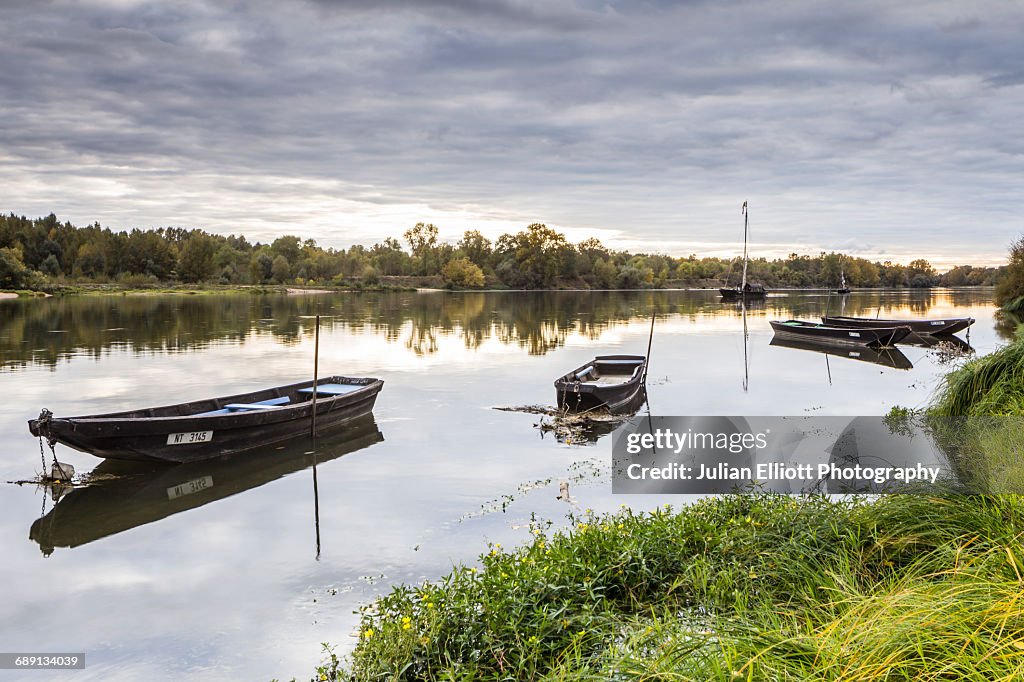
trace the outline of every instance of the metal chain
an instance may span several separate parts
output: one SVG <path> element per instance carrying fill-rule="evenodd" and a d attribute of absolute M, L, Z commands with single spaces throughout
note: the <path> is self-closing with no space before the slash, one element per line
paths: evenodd
<path fill-rule="evenodd" d="M 39 443 L 40 453 L 42 465 L 42 470 L 40 475 L 41 479 L 46 477 L 46 466 L 45 455 L 43 445 L 43 439 L 40 435 L 39 439 Z"/>

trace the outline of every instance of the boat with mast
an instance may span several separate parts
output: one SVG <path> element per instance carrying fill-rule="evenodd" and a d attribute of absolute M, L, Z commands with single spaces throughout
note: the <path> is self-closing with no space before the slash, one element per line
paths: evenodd
<path fill-rule="evenodd" d="M 840 268 L 840 286 L 835 292 L 839 294 L 844 295 L 851 293 L 851 290 L 848 285 L 845 279 L 845 275 L 841 265 Z"/>
<path fill-rule="evenodd" d="M 724 301 L 751 300 L 762 299 L 766 297 L 766 291 L 763 285 L 747 282 L 749 220 L 748 203 L 744 201 L 742 207 L 742 212 L 744 216 L 744 237 L 743 260 L 742 279 L 739 287 L 725 287 L 718 289 Z"/>

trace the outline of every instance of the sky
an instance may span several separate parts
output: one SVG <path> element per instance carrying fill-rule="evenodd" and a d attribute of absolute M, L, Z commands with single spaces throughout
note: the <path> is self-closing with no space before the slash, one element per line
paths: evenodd
<path fill-rule="evenodd" d="M 1024 3 L 1003 0 L 814 2 L 805 0 L 638 0 L 259 0 L 168 2 L 133 0 L 2 0 L 0 55 L 0 211 L 33 217 L 54 213 L 78 226 L 98 222 L 112 229 L 192 227 L 264 241 L 289 233 L 335 248 L 397 237 L 418 222 L 434 222 L 446 242 L 473 228 L 492 238 L 541 221 L 576 241 L 595 236 L 611 247 L 673 255 L 736 255 L 742 247 L 742 201 L 750 202 L 751 255 L 771 257 L 833 250 L 877 260 L 929 259 L 935 266 L 1003 264 L 1009 243 L 1024 231 L 1019 201 L 1024 194 L 1024 39 Z"/>

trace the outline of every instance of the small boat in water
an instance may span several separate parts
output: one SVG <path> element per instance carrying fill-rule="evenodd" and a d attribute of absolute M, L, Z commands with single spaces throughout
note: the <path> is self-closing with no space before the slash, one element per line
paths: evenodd
<path fill-rule="evenodd" d="M 384 383 L 380 379 L 331 376 L 316 382 L 308 381 L 247 393 L 124 412 L 73 417 L 56 417 L 45 409 L 36 420 L 29 420 L 29 430 L 35 436 L 104 458 L 179 463 L 217 457 L 254 449 L 310 433 L 315 411 L 316 433 L 324 432 L 370 412 Z"/>
<path fill-rule="evenodd" d="M 635 399 L 644 389 L 647 360 L 645 356 L 627 355 L 596 356 L 591 362 L 566 374 L 554 382 L 557 394 L 557 404 L 560 410 L 584 411 L 605 407 L 612 413 L 621 413 L 635 403 Z"/>
<path fill-rule="evenodd" d="M 893 346 L 912 332 L 909 326 L 887 326 L 877 325 L 871 328 L 844 328 L 797 320 L 771 321 L 770 324 L 777 334 L 812 339 L 823 342 L 849 344 L 865 346 L 882 347 Z"/>
<path fill-rule="evenodd" d="M 821 318 L 823 324 L 835 327 L 858 329 L 897 326 L 907 326 L 916 334 L 950 335 L 966 329 L 976 321 L 972 318 L 915 319 L 881 319 L 839 316 L 826 316 Z"/>
<path fill-rule="evenodd" d="M 245 492 L 318 464 L 322 467 L 326 463 L 384 441 L 383 437 L 372 415 L 366 415 L 349 422 L 314 442 L 307 433 L 284 443 L 256 448 L 240 454 L 168 466 L 157 462 L 137 462 L 105 460 L 89 473 L 90 485 L 73 489 L 59 497 L 55 508 L 31 524 L 29 538 L 37 542 L 44 556 L 51 554 L 55 547 L 75 547 Z"/>

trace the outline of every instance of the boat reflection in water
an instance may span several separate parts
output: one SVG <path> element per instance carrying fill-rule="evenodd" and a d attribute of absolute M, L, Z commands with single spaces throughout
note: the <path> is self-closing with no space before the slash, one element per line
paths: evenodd
<path fill-rule="evenodd" d="M 913 368 L 913 364 L 901 351 L 894 347 L 880 348 L 875 348 L 868 346 L 845 346 L 806 339 L 802 339 L 777 335 L 771 339 L 770 345 L 773 346 L 805 350 L 876 364 L 895 369 L 908 370 Z"/>
<path fill-rule="evenodd" d="M 43 554 L 48 556 L 55 547 L 75 547 L 146 524 L 258 487 L 292 473 L 314 467 L 385 440 L 371 414 L 350 422 L 346 427 L 316 439 L 302 438 L 285 445 L 270 446 L 237 455 L 176 465 L 108 460 L 96 467 L 89 475 L 93 482 L 87 486 L 74 489 L 62 496 L 52 510 L 32 524 L 28 538 L 38 543 Z"/>
<path fill-rule="evenodd" d="M 944 335 L 936 336 L 925 334 L 912 333 L 903 339 L 900 344 L 945 350 L 951 353 L 962 354 L 972 354 L 976 351 L 968 342 L 955 335 Z"/>

